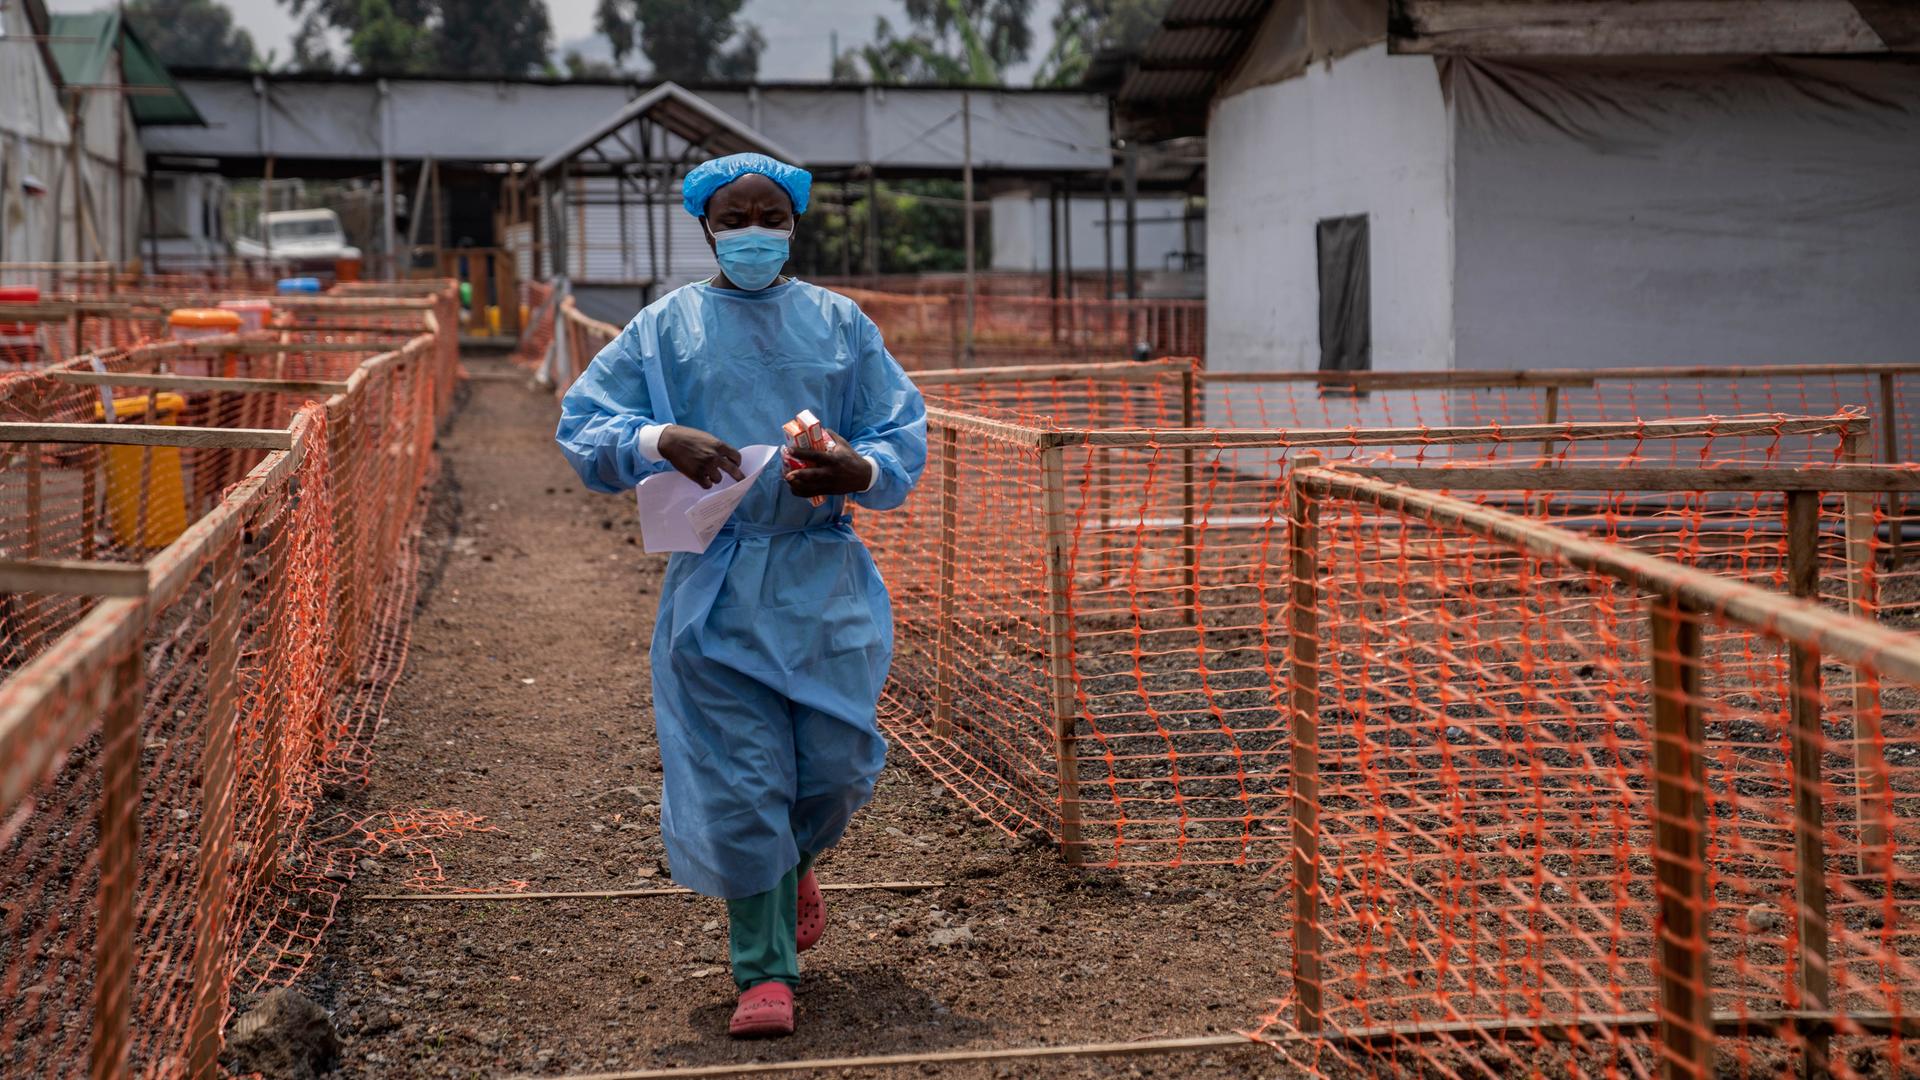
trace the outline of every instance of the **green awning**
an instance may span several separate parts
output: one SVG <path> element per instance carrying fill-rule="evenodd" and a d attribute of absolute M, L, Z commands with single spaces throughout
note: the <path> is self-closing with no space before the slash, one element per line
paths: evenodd
<path fill-rule="evenodd" d="M 102 87 L 107 83 L 111 60 L 117 46 L 122 59 L 122 84 L 128 89 L 125 95 L 136 125 L 205 125 L 205 120 L 159 60 L 130 28 L 122 24 L 116 11 L 79 14 L 52 14 L 50 20 L 51 51 L 63 82 L 71 86 Z M 87 92 L 121 93 L 117 90 L 100 89 Z"/>

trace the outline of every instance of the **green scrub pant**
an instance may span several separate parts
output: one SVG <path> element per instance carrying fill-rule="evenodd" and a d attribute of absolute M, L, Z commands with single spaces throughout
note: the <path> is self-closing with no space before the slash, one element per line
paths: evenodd
<path fill-rule="evenodd" d="M 787 873 L 773 889 L 746 898 L 726 901 L 729 926 L 730 961 L 736 985 L 743 990 L 764 982 L 778 981 L 796 988 L 800 979 L 797 944 L 797 884 L 813 865 L 814 855 L 802 852 L 798 865 Z"/>

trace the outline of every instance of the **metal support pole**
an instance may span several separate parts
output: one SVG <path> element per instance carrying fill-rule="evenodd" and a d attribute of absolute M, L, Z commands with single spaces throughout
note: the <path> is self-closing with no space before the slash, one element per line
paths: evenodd
<path fill-rule="evenodd" d="M 864 254 L 865 272 L 869 278 L 877 277 L 880 272 L 879 247 L 879 219 L 880 215 L 877 177 L 870 166 L 867 175 L 867 207 L 868 211 L 867 236 Z M 867 285 L 872 286 L 873 282 L 869 281 Z"/>
<path fill-rule="evenodd" d="M 1049 180 L 1048 189 L 1049 290 L 1050 342 L 1058 343 L 1060 337 L 1059 302 L 1061 295 L 1059 256 L 1060 246 L 1060 227 L 1057 182 Z"/>
<path fill-rule="evenodd" d="M 962 365 L 971 365 L 973 361 L 976 309 L 976 283 L 975 195 L 972 152 L 970 92 L 962 90 L 962 109 L 963 161 L 963 205 L 965 260 L 965 308 Z"/>
<path fill-rule="evenodd" d="M 1125 249 L 1126 293 L 1128 299 L 1137 299 L 1139 295 L 1137 272 L 1137 153 L 1130 143 L 1123 148 L 1124 159 Z"/>
<path fill-rule="evenodd" d="M 386 80 L 378 80 L 380 139 L 382 158 L 382 203 L 383 207 L 382 240 L 388 266 L 387 277 L 397 279 L 402 276 L 396 250 L 394 189 L 395 185 L 394 165 L 391 150 L 392 135 L 391 122 L 390 88 Z"/>
<path fill-rule="evenodd" d="M 272 263 L 273 257 L 272 232 L 268 218 L 271 211 L 271 194 L 276 162 L 274 156 L 270 154 L 265 158 L 264 173 L 261 189 L 261 206 L 258 223 L 262 235 L 263 259 L 266 263 L 265 272 L 269 279 L 273 276 Z"/>
<path fill-rule="evenodd" d="M 1073 214 L 1073 190 L 1070 176 L 1061 178 L 1062 234 L 1062 296 L 1070 302 L 1074 296 L 1074 285 L 1073 280 L 1074 264 L 1072 244 Z M 1069 307 L 1068 329 L 1072 331 L 1073 323 Z"/>

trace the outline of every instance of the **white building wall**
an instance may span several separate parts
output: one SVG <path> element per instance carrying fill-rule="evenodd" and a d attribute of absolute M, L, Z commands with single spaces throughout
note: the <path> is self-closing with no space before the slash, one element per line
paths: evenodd
<path fill-rule="evenodd" d="M 1364 213 L 1369 217 L 1373 364 L 1379 370 L 1423 370 L 1449 367 L 1453 350 L 1449 123 L 1435 62 L 1425 57 L 1389 57 L 1381 44 L 1311 68 L 1302 75 L 1217 101 L 1209 128 L 1207 240 L 1208 366 L 1216 370 L 1313 370 L 1319 362 L 1317 223 L 1326 218 Z"/>

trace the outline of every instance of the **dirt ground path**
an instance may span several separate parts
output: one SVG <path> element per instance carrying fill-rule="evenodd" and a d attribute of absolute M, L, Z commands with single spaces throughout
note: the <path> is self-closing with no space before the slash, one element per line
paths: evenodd
<path fill-rule="evenodd" d="M 732 1003 L 722 905 L 704 898 L 396 902 L 369 898 L 403 891 L 432 864 L 392 853 L 364 859 L 306 990 L 333 1011 L 348 1040 L 341 1075 L 360 1077 L 480 1077 L 583 1074 L 690 1065 L 1220 1034 L 1247 1027 L 1282 986 L 1284 906 L 1253 873 L 1205 870 L 1131 875 L 1067 873 L 1053 851 L 1004 836 L 976 819 L 897 753 L 872 805 L 820 867 L 823 882 L 945 881 L 930 891 L 830 893 L 828 935 L 804 960 L 797 1036 L 776 1042 L 735 1043 L 723 1034 Z M 355 799 L 366 810 L 444 808 L 480 815 L 483 829 L 432 842 L 446 888 L 596 891 L 668 884 L 657 824 L 660 771 L 652 734 L 645 653 L 665 559 L 643 554 L 627 502 L 584 491 L 553 447 L 554 400 L 523 386 L 504 362 L 470 358 L 464 404 L 441 444 L 444 466 L 423 549 L 428 568 L 408 668 L 391 701 L 368 788 Z M 870 1073 L 958 1077 L 1243 1077 L 1281 1074 L 1278 1059 L 1251 1047 L 1207 1054 L 965 1064 Z"/>

